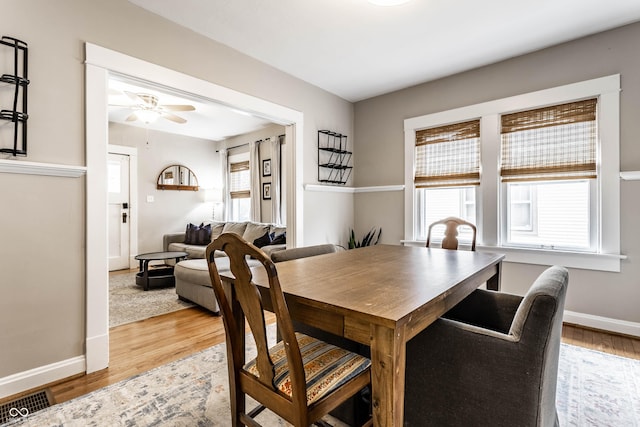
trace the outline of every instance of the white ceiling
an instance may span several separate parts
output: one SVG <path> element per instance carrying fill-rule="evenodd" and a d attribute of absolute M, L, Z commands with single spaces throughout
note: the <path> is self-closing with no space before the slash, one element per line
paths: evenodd
<path fill-rule="evenodd" d="M 135 4 L 337 95 L 354 102 L 488 64 L 640 20 L 640 0 L 413 0 L 398 7 L 379 7 L 360 0 L 129 0 Z"/>

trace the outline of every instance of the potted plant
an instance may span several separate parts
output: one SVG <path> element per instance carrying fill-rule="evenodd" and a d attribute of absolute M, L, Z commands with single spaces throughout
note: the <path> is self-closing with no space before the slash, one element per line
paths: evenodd
<path fill-rule="evenodd" d="M 381 228 L 374 228 L 367 232 L 361 241 L 356 241 L 355 236 L 354 230 L 350 228 L 350 233 L 348 247 L 350 249 L 358 248 L 372 245 L 376 245 L 379 241 L 381 233 Z"/>

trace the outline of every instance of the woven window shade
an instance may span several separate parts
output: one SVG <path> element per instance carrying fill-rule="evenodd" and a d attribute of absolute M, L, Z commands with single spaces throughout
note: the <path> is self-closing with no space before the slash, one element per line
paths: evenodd
<path fill-rule="evenodd" d="M 597 131 L 596 118 L 597 98 L 575 102 L 532 110 L 505 115 L 501 117 L 501 177 L 503 182 L 542 180 L 583 179 L 597 177 L 596 160 L 596 151 Z"/>
<path fill-rule="evenodd" d="M 230 196 L 232 199 L 239 198 L 250 198 L 250 174 L 249 161 L 244 161 L 246 162 L 231 163 L 229 168 L 230 174 Z"/>
<path fill-rule="evenodd" d="M 416 131 L 415 173 L 414 182 L 416 188 L 474 185 L 479 185 L 480 181 L 480 119 L 466 122 L 448 125 Z"/>

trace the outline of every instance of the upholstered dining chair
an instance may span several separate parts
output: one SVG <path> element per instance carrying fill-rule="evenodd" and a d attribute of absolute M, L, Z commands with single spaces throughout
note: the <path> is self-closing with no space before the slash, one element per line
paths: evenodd
<path fill-rule="evenodd" d="M 555 404 L 563 310 L 569 274 L 565 268 L 555 266 L 547 269 L 537 278 L 524 297 L 478 289 L 406 344 L 405 426 L 482 426 L 503 427 L 532 426 L 559 426 Z"/>
<path fill-rule="evenodd" d="M 333 253 L 344 250 L 342 247 L 332 244 L 318 244 L 320 245 L 315 245 L 295 248 L 282 250 L 271 253 L 271 259 L 274 263 L 320 255 L 329 253 Z"/>
<path fill-rule="evenodd" d="M 360 355 L 303 334 L 295 332 L 280 284 L 275 264 L 258 248 L 234 234 L 228 233 L 221 236 L 208 245 L 206 253 L 213 288 L 220 307 L 226 334 L 232 425 L 259 426 L 254 419 L 266 407 L 288 422 L 298 427 L 311 425 L 370 383 L 370 360 Z M 282 339 L 270 349 L 267 340 L 265 319 L 261 295 L 257 287 L 252 281 L 252 273 L 247 263 L 249 257 L 258 260 L 268 275 L 269 295 L 276 315 L 278 332 Z M 226 294 L 213 256 L 216 250 L 224 251 L 230 259 L 230 270 L 234 278 L 231 295 Z M 249 362 L 244 363 L 244 316 L 256 342 L 257 356 Z M 259 406 L 248 412 L 245 407 L 245 395 L 249 395 L 258 402 Z"/>
<path fill-rule="evenodd" d="M 455 217 L 448 217 L 430 224 L 428 231 L 426 243 L 426 247 L 431 247 L 433 243 L 433 234 L 435 227 L 444 226 L 444 236 L 442 240 L 441 247 L 444 249 L 458 250 L 460 245 L 458 238 L 459 230 L 462 227 L 467 227 L 471 230 L 472 234 L 470 245 L 470 250 L 475 252 L 477 230 L 475 225 L 462 219 Z"/>

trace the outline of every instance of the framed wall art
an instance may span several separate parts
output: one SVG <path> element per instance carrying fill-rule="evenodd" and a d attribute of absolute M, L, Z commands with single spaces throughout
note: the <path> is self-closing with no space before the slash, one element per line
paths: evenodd
<path fill-rule="evenodd" d="M 263 183 L 262 195 L 262 199 L 265 200 L 271 200 L 271 183 Z"/>
<path fill-rule="evenodd" d="M 271 176 L 271 159 L 267 159 L 262 161 L 262 176 L 265 177 Z"/>

